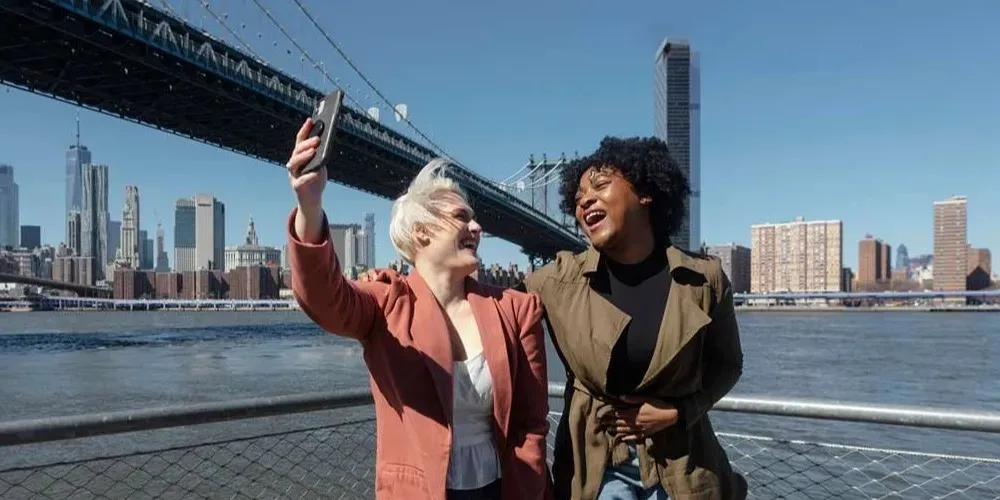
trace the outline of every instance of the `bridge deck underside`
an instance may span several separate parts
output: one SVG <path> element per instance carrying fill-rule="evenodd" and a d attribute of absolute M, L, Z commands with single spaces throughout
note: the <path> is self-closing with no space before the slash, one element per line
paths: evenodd
<path fill-rule="evenodd" d="M 0 7 L 0 81 L 32 92 L 79 105 L 279 165 L 286 163 L 295 132 L 311 110 L 284 103 L 238 82 L 207 70 L 181 57 L 43 0 L 6 0 Z M 329 174 L 332 181 L 385 198 L 398 197 L 424 162 L 395 152 L 367 137 L 341 128 L 337 140 L 339 160 Z M 470 188 L 470 195 L 485 229 L 496 236 L 522 246 L 529 254 L 550 255 L 568 246 L 564 236 L 541 230 L 530 214 Z M 277 187 L 285 182 L 284 176 L 273 179 Z M 352 116 L 358 117 L 362 114 L 351 110 Z"/>

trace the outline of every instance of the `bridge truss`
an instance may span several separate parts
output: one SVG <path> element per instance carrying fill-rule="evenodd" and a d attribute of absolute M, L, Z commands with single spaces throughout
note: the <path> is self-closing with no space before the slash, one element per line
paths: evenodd
<path fill-rule="evenodd" d="M 291 138 L 325 93 L 140 0 L 1 0 L 0 5 L 0 81 L 11 86 L 196 140 L 283 167 L 291 148 Z M 329 180 L 385 198 L 397 197 L 420 168 L 436 154 L 432 150 L 369 118 L 363 111 L 346 106 L 337 130 L 338 166 L 329 170 Z M 582 250 L 586 245 L 577 232 L 565 226 L 475 172 L 460 167 L 453 175 L 465 186 L 485 229 L 495 236 L 517 244 L 532 255 L 550 256 L 561 250 Z"/>

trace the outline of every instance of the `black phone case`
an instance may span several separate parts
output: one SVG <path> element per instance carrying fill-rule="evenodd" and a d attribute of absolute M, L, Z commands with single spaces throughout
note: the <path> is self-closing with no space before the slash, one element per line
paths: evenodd
<path fill-rule="evenodd" d="M 336 124 L 342 104 L 344 95 L 343 91 L 339 89 L 327 95 L 320 103 L 313 115 L 313 124 L 309 137 L 321 136 L 321 139 L 315 154 L 308 164 L 300 171 L 300 175 L 314 171 L 327 165 L 333 154 L 333 146 L 337 131 Z"/>

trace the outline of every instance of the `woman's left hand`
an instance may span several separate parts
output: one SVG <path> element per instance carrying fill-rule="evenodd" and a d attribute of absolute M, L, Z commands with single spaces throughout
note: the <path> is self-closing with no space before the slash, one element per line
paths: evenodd
<path fill-rule="evenodd" d="M 678 422 L 679 416 L 678 410 L 673 406 L 659 400 L 630 397 L 622 397 L 623 402 L 629 405 L 635 405 L 625 408 L 617 408 L 605 415 L 604 422 L 605 427 L 613 432 L 618 440 L 632 442 L 643 439 L 674 425 Z"/>

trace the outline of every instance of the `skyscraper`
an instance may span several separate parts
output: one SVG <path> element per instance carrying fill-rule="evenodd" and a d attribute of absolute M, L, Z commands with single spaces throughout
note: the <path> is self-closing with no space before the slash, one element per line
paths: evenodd
<path fill-rule="evenodd" d="M 153 261 L 153 239 L 148 237 L 148 232 L 145 230 L 138 230 L 139 253 L 138 267 L 135 269 L 148 270 L 152 270 L 154 266 Z"/>
<path fill-rule="evenodd" d="M 76 211 L 82 213 L 83 209 L 83 165 L 92 163 L 91 152 L 81 144 L 80 133 L 80 120 L 77 116 L 76 127 L 76 144 L 70 146 L 66 152 L 65 204 L 65 213 Z M 67 243 L 71 240 L 72 236 L 69 232 L 69 226 L 73 217 L 67 217 Z"/>
<path fill-rule="evenodd" d="M 157 221 L 156 240 L 156 259 L 155 270 L 158 272 L 170 272 L 169 258 L 165 248 L 164 241 L 165 235 L 160 220 Z"/>
<path fill-rule="evenodd" d="M 81 253 L 83 257 L 93 257 L 93 277 L 96 282 L 104 279 L 104 263 L 108 262 L 107 247 L 107 234 L 109 217 L 108 204 L 108 166 L 104 165 L 85 164 L 82 168 L 82 178 L 83 208 L 81 218 Z"/>
<path fill-rule="evenodd" d="M 700 67 L 698 56 L 687 41 L 668 38 L 662 42 L 655 55 L 654 98 L 654 121 L 655 135 L 667 144 L 673 157 L 689 180 L 692 193 L 688 200 L 685 218 L 679 231 L 672 238 L 674 244 L 696 252 L 701 244 L 700 226 Z"/>
<path fill-rule="evenodd" d="M 787 223 L 755 225 L 751 227 L 751 293 L 786 292 L 841 292 L 843 253 L 843 221 L 808 221 L 798 218 L 792 222 Z"/>
<path fill-rule="evenodd" d="M 108 232 L 107 239 L 109 264 L 113 264 L 118 258 L 121 245 L 121 236 L 122 222 L 119 220 L 109 220 L 108 227 Z"/>
<path fill-rule="evenodd" d="M 934 249 L 933 286 L 935 291 L 966 291 L 966 283 L 968 252 L 967 225 L 967 199 L 963 196 L 955 196 L 945 200 L 934 202 Z"/>
<path fill-rule="evenodd" d="M 706 254 L 719 258 L 724 271 L 731 281 L 732 289 L 733 293 L 746 293 L 750 291 L 751 273 L 751 249 L 734 243 L 723 245 L 717 245 L 707 248 Z"/>
<path fill-rule="evenodd" d="M 225 206 L 211 194 L 197 194 L 195 198 L 196 212 L 196 234 L 195 247 L 196 269 L 225 270 L 224 258 L 225 252 Z"/>
<path fill-rule="evenodd" d="M 897 249 L 896 260 L 896 268 L 909 268 L 910 264 L 910 260 L 908 254 L 908 249 L 904 244 L 900 244 Z"/>
<path fill-rule="evenodd" d="M 376 267 L 375 238 L 375 217 L 374 213 L 366 213 L 364 216 L 364 237 L 365 259 L 364 263 L 365 267 L 372 269 Z"/>
<path fill-rule="evenodd" d="M 345 273 L 358 266 L 362 265 L 359 258 L 360 256 L 359 242 L 363 240 L 358 236 L 362 233 L 362 227 L 357 224 L 330 224 L 330 237 L 336 254 Z"/>
<path fill-rule="evenodd" d="M 196 208 L 195 201 L 191 199 L 178 199 L 175 207 L 174 242 L 174 264 L 176 272 L 196 271 L 196 265 Z"/>
<path fill-rule="evenodd" d="M 885 283 L 891 281 L 891 246 L 887 243 L 868 234 L 858 243 L 858 254 L 857 283 L 859 287 L 869 287 L 878 283 Z"/>
<path fill-rule="evenodd" d="M 140 269 L 143 242 L 139 235 L 140 229 L 140 217 L 139 194 L 137 186 L 131 185 L 125 185 L 125 203 L 122 211 L 120 253 L 119 261 L 133 269 Z"/>
<path fill-rule="evenodd" d="M 67 215 L 66 231 L 67 233 L 67 246 L 72 256 L 82 256 L 82 213 L 76 210 L 72 210 Z"/>
<path fill-rule="evenodd" d="M 19 188 L 14 181 L 14 167 L 6 164 L 0 164 L 0 247 L 10 246 L 15 248 L 20 246 Z"/>
<path fill-rule="evenodd" d="M 20 246 L 28 249 L 29 250 L 33 250 L 41 246 L 41 227 L 36 225 L 22 225 L 20 228 Z"/>

